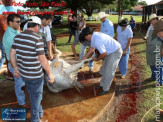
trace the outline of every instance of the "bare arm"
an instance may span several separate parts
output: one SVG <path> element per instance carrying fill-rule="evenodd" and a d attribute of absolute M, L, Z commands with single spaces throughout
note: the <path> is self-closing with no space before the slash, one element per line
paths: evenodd
<path fill-rule="evenodd" d="M 105 58 L 107 56 L 107 52 L 102 53 L 98 58 L 93 58 L 94 61 L 98 61 Z"/>
<path fill-rule="evenodd" d="M 88 58 L 92 56 L 95 50 L 95 48 L 91 47 L 90 47 L 88 51 L 84 56 L 82 59 L 83 60 Z"/>
<path fill-rule="evenodd" d="M 114 39 L 117 40 L 117 33 L 115 33 Z"/>
<path fill-rule="evenodd" d="M 50 67 L 46 58 L 45 55 L 39 55 L 38 58 L 42 66 L 48 75 L 50 79 L 49 80 L 50 83 L 53 83 L 54 81 L 54 76 L 52 74 Z"/>
<path fill-rule="evenodd" d="M 51 41 L 47 41 L 46 44 L 47 42 L 48 54 L 49 60 L 52 60 L 53 59 L 52 50 L 52 46 Z"/>
<path fill-rule="evenodd" d="M 84 20 L 82 26 L 80 27 L 79 28 L 80 31 L 86 24 L 86 21 Z"/>
<path fill-rule="evenodd" d="M 16 50 L 15 49 L 11 49 L 10 54 L 10 60 L 11 64 L 14 69 L 14 76 L 18 78 L 19 78 L 19 72 L 16 59 L 15 54 L 16 56 Z"/>
<path fill-rule="evenodd" d="M 128 41 L 127 45 L 124 51 L 123 50 L 123 55 L 125 55 L 127 51 L 131 44 L 132 40 L 132 38 L 129 38 Z"/>

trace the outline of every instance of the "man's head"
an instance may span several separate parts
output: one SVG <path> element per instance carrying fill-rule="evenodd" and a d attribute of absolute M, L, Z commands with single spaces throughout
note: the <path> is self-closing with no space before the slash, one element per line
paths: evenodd
<path fill-rule="evenodd" d="M 158 20 L 158 16 L 156 14 L 152 14 L 149 16 L 149 20 L 152 25 L 154 25 Z"/>
<path fill-rule="evenodd" d="M 153 35 L 157 34 L 157 36 L 162 38 L 163 40 L 163 19 L 161 19 L 157 21 L 154 26 L 154 30 Z"/>
<path fill-rule="evenodd" d="M 42 25 L 45 26 L 49 25 L 52 20 L 52 16 L 47 14 L 45 14 L 38 17 L 42 18 L 41 19 Z"/>
<path fill-rule="evenodd" d="M 16 14 L 9 14 L 7 18 L 7 22 L 8 26 L 14 29 L 14 30 L 18 30 L 20 27 L 21 22 L 20 19 L 20 15 Z"/>
<path fill-rule="evenodd" d="M 91 28 L 87 26 L 88 27 L 85 27 L 82 31 L 79 36 L 79 39 L 81 43 L 87 40 L 90 41 L 91 41 L 91 38 L 94 31 L 94 29 L 91 29 Z"/>
<path fill-rule="evenodd" d="M 125 18 L 119 22 L 119 26 L 123 27 L 121 28 L 124 29 L 128 26 L 129 23 L 127 18 Z"/>
<path fill-rule="evenodd" d="M 105 12 L 99 12 L 98 14 L 98 18 L 99 18 L 101 22 L 105 22 L 107 15 L 106 16 Z"/>
<path fill-rule="evenodd" d="M 32 30 L 36 33 L 38 33 L 40 29 L 41 23 L 41 19 L 40 18 L 36 16 L 32 16 L 31 18 L 30 16 L 30 21 L 28 21 L 28 29 Z"/>
<path fill-rule="evenodd" d="M 74 15 L 73 14 L 72 18 L 74 22 L 77 20 L 77 17 Z"/>

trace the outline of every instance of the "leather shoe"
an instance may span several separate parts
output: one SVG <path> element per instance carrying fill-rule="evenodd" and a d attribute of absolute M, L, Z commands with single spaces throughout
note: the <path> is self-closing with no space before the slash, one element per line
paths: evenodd
<path fill-rule="evenodd" d="M 103 95 L 108 94 L 108 91 L 101 90 L 103 91 L 100 92 L 100 96 Z"/>
<path fill-rule="evenodd" d="M 18 105 L 20 106 L 18 107 L 25 108 L 29 109 L 30 108 L 29 105 L 25 104 L 23 105 Z"/>
<path fill-rule="evenodd" d="M 95 86 L 96 89 L 100 89 L 103 88 L 99 85 Z"/>

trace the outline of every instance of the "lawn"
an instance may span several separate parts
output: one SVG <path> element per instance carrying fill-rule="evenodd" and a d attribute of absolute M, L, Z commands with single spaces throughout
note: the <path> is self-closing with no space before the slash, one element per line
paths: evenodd
<path fill-rule="evenodd" d="M 57 40 L 57 49 L 58 49 L 63 52 L 72 52 L 71 45 L 72 45 L 73 37 L 71 39 L 71 43 L 70 44 L 66 44 L 66 43 L 68 39 L 68 37 L 64 37 Z M 79 53 L 80 51 L 80 44 L 76 45 L 75 49 L 76 47 L 76 52 Z"/>
<path fill-rule="evenodd" d="M 118 21 L 118 15 L 111 15 L 107 17 L 108 19 L 114 23 L 117 23 Z M 135 21 L 138 23 L 142 22 L 142 16 L 135 15 L 137 16 L 133 16 Z M 64 15 L 63 18 L 63 23 L 66 24 L 69 22 L 67 21 L 68 19 L 67 20 L 68 16 L 66 15 Z M 98 21 L 87 21 L 87 23 L 101 23 L 100 20 Z M 123 15 L 123 18 L 128 18 L 128 20 L 130 20 L 130 16 L 132 15 Z M 97 13 L 93 13 L 92 17 L 93 16 L 95 18 L 99 15 Z M 86 15 L 84 15 L 84 18 L 86 19 L 89 17 Z"/>

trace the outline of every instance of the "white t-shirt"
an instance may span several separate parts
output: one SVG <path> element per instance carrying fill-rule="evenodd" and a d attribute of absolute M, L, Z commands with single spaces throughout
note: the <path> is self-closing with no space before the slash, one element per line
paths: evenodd
<path fill-rule="evenodd" d="M 44 26 L 44 30 L 41 25 L 39 32 L 42 32 L 47 34 L 46 37 L 46 41 L 51 41 L 52 39 L 50 30 L 49 26 Z M 23 31 L 27 29 L 27 27 L 28 21 L 24 26 Z"/>
<path fill-rule="evenodd" d="M 130 27 L 128 25 L 122 32 L 122 28 L 123 27 L 119 26 L 117 28 L 117 39 L 120 44 L 121 44 L 122 50 L 126 50 L 125 49 L 128 43 L 128 39 L 130 38 L 133 38 L 133 33 Z"/>
<path fill-rule="evenodd" d="M 91 39 L 91 47 L 93 47 L 97 49 L 100 53 L 101 54 L 105 52 L 107 52 L 107 56 L 108 55 L 114 52 L 120 48 L 121 46 L 115 39 L 108 35 L 101 32 L 94 32 Z"/>
<path fill-rule="evenodd" d="M 149 34 L 150 30 L 154 30 L 154 28 L 152 24 L 151 23 L 147 31 L 146 36 L 147 37 L 149 37 Z"/>

